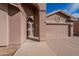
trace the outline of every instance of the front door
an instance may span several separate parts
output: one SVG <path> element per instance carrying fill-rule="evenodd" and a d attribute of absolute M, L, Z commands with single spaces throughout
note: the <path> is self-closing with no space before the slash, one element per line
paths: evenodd
<path fill-rule="evenodd" d="M 33 36 L 33 19 L 32 18 L 28 18 L 27 23 L 27 38 L 32 38 Z"/>
<path fill-rule="evenodd" d="M 35 36 L 34 35 L 34 21 L 33 16 L 30 16 L 27 21 L 27 37 L 28 39 L 32 39 L 37 40 L 39 38 Z"/>

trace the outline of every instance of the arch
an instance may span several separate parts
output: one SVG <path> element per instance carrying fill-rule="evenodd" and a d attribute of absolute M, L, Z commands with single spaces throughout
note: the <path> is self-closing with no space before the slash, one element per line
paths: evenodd
<path fill-rule="evenodd" d="M 28 8 L 32 9 L 35 14 L 35 11 L 39 12 L 40 8 L 39 8 L 39 5 L 37 3 L 21 3 L 21 6 L 23 9 L 25 11 L 26 8 L 24 8 L 28 6 Z M 34 11 L 34 10 L 36 10 Z M 26 15 L 27 16 L 27 15 Z"/>
<path fill-rule="evenodd" d="M 40 9 L 40 8 L 38 4 L 39 3 L 32 3 L 39 11 Z"/>
<path fill-rule="evenodd" d="M 26 26 L 27 26 L 27 20 L 28 20 L 28 17 L 31 17 L 32 16 L 33 17 L 33 29 L 35 29 L 33 30 L 33 34 L 34 36 L 32 38 L 39 41 L 39 10 L 40 9 L 38 4 L 33 4 L 33 3 L 23 3 L 23 4 L 21 4 L 22 9 L 22 7 L 25 14 L 26 14 Z M 27 32 L 27 29 L 26 29 Z M 26 28 L 28 28 L 26 27 Z M 28 34 L 26 33 L 26 34 Z"/>
<path fill-rule="evenodd" d="M 8 10 L 9 12 L 8 13 L 9 14 L 9 40 L 10 42 L 9 42 L 10 44 L 21 44 L 22 42 L 24 42 L 25 39 L 27 39 L 27 31 L 28 29 L 27 29 L 27 22 L 29 17 L 33 16 L 32 18 L 34 19 L 32 20 L 34 22 L 33 28 L 34 26 L 33 35 L 34 35 L 34 37 L 32 37 L 34 40 L 38 40 L 39 41 L 39 5 L 38 4 L 32 4 L 32 3 L 23 3 L 23 4 L 22 3 L 18 5 L 17 3 L 17 6 L 14 5 L 14 4 L 10 4 L 8 5 Z M 26 15 L 23 15 L 22 11 L 24 11 L 24 12 Z M 19 6 L 22 6 L 19 8 Z M 13 23 L 13 22 L 15 22 Z M 18 31 L 16 32 L 16 31 Z M 21 8 L 22 8 L 22 9 Z M 21 10 L 20 9 L 21 9 Z M 18 33 L 17 33 L 18 32 Z"/>
<path fill-rule="evenodd" d="M 5 13 L 5 17 L 2 18 L 8 19 L 7 20 L 8 21 L 4 20 L 4 24 L 6 21 L 5 27 L 4 25 L 5 29 L 7 26 L 7 33 L 6 34 L 7 40 L 5 45 L 9 45 L 7 44 L 8 42 L 7 41 L 9 40 L 9 44 L 21 44 L 24 40 L 24 35 L 25 35 L 23 32 L 23 37 L 20 36 L 22 36 L 22 32 L 25 31 L 25 33 L 27 31 L 27 27 L 24 26 L 26 26 L 28 25 L 24 23 L 28 23 L 27 22 L 28 17 L 33 16 L 33 20 L 34 26 L 33 24 L 34 29 L 33 34 L 34 32 L 34 37 L 32 37 L 36 40 L 39 40 L 39 11 L 40 9 L 38 4 L 36 3 L 25 3 L 17 4 L 5 3 L 8 4 L 4 6 L 4 4 L 0 5 L 0 9 L 3 11 L 0 11 L 1 12 L 1 16 L 0 17 L 4 15 Z M 24 15 L 22 17 L 22 13 L 19 7 L 19 4 L 21 6 L 24 11 L 26 15 L 26 17 L 24 18 L 23 19 Z M 22 28 L 26 28 L 24 29 Z M 24 30 L 26 29 L 26 31 Z M 3 12 L 4 11 L 6 12 Z M 8 15 L 8 18 L 7 17 Z"/>

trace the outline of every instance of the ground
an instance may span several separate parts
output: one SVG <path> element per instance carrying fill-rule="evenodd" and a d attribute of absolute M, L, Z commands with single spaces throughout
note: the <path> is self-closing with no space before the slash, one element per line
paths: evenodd
<path fill-rule="evenodd" d="M 24 55 L 29 56 L 48 56 L 55 55 L 55 54 L 47 44 L 46 42 L 38 42 L 30 40 L 26 40 L 22 45 L 19 50 L 15 53 L 15 56 L 26 56 Z"/>
<path fill-rule="evenodd" d="M 64 56 L 69 55 L 67 56 L 72 55 L 77 55 L 75 56 L 79 55 L 79 37 L 78 36 L 74 36 L 69 39 L 64 39 L 66 40 L 62 39 L 60 40 L 58 39 L 54 40 L 54 43 L 52 39 L 51 42 L 53 42 L 53 46 L 52 44 L 53 47 L 50 46 L 47 42 L 48 41 L 41 42 L 33 41 L 28 39 L 20 46 L 16 45 L 12 45 L 8 47 L 0 47 L 0 55 L 3 56 L 13 56 L 11 55 L 18 56 L 51 56 L 62 55 L 66 55 Z M 60 42 L 60 43 L 58 43 L 56 42 Z M 65 42 L 63 43 L 61 43 L 61 42 Z"/>
<path fill-rule="evenodd" d="M 9 45 L 11 46 L 6 47 L 8 46 L 5 47 L 5 46 L 0 47 L 0 56 L 13 56 L 17 50 L 18 50 L 20 46 L 18 45 Z"/>
<path fill-rule="evenodd" d="M 75 36 L 73 36 L 73 37 L 61 39 L 50 39 L 47 41 L 49 46 L 50 48 L 51 46 L 51 48 L 57 56 L 79 56 L 79 37 Z"/>

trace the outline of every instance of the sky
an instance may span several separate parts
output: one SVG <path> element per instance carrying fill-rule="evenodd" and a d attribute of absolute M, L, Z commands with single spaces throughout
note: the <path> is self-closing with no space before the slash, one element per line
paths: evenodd
<path fill-rule="evenodd" d="M 79 18 L 79 3 L 47 3 L 46 6 L 46 14 L 53 12 L 57 10 L 62 10 L 78 18 Z"/>

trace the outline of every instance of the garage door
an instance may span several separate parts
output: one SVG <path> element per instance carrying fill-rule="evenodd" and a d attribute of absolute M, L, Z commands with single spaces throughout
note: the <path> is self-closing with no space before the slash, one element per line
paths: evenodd
<path fill-rule="evenodd" d="M 47 38 L 55 39 L 53 38 L 57 39 L 58 38 L 64 38 L 68 37 L 68 31 L 69 33 L 68 26 L 69 25 L 59 25 L 55 24 L 57 25 L 53 24 L 54 25 L 47 25 Z"/>

